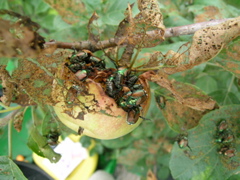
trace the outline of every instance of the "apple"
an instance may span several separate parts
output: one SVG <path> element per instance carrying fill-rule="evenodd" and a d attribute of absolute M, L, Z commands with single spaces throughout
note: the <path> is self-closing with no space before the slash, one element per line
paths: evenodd
<path fill-rule="evenodd" d="M 112 139 L 120 137 L 127 134 L 136 128 L 141 123 L 143 119 L 139 118 L 135 124 L 130 125 L 126 122 L 128 113 L 116 104 L 115 100 L 107 95 L 104 90 L 101 84 L 92 79 L 88 78 L 84 82 L 84 86 L 87 87 L 87 93 L 83 94 L 78 94 L 77 98 L 79 101 L 79 103 L 74 103 L 70 105 L 66 102 L 66 96 L 71 86 L 67 85 L 67 89 L 59 85 L 55 81 L 54 85 L 53 98 L 57 103 L 53 106 L 54 110 L 60 121 L 68 127 L 78 133 L 82 135 L 86 135 L 94 138 L 103 139 Z M 141 105 L 141 116 L 144 117 L 149 108 L 150 100 L 150 90 L 148 82 L 143 77 L 139 76 L 139 81 L 143 86 L 148 95 L 147 99 Z M 88 108 L 84 108 L 85 105 Z M 62 93 L 62 96 L 59 95 Z"/>

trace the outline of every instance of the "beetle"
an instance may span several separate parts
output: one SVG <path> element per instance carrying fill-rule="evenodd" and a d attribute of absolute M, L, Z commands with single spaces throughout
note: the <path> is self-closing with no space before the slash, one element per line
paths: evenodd
<path fill-rule="evenodd" d="M 228 126 L 227 122 L 224 120 L 220 122 L 218 127 L 218 131 L 220 132 L 224 132 L 222 131 L 227 130 Z"/>
<path fill-rule="evenodd" d="M 181 147 L 181 149 L 187 147 L 192 151 L 188 143 L 188 139 L 187 135 L 181 134 L 179 134 L 177 138 L 177 142 L 180 149 Z"/>
<path fill-rule="evenodd" d="M 60 135 L 58 131 L 51 131 L 45 136 L 47 139 L 47 143 L 53 150 L 58 144 L 58 140 Z"/>
<path fill-rule="evenodd" d="M 138 107 L 133 107 L 135 108 L 131 108 L 128 113 L 127 118 L 127 123 L 130 125 L 135 124 L 139 118 L 140 116 L 140 108 Z"/>
<path fill-rule="evenodd" d="M 235 156 L 236 150 L 237 149 L 231 148 L 227 150 L 224 152 L 224 155 L 230 158 Z"/>
<path fill-rule="evenodd" d="M 79 54 L 74 53 L 70 56 L 69 57 L 69 61 L 72 63 L 76 63 L 83 62 L 88 56 L 88 54 L 87 53 L 82 51 L 82 52 L 77 53 Z"/>
<path fill-rule="evenodd" d="M 234 137 L 231 131 L 229 129 L 228 131 L 224 131 L 218 134 L 217 133 L 217 137 L 216 142 L 221 143 L 228 143 L 233 141 L 234 139 Z"/>
<path fill-rule="evenodd" d="M 222 154 L 230 158 L 235 156 L 236 152 L 236 149 L 228 146 L 225 146 L 221 148 L 218 152 L 220 154 Z"/>
<path fill-rule="evenodd" d="M 105 61 L 97 57 L 93 56 L 92 55 L 89 59 L 92 64 L 92 67 L 96 67 L 100 69 L 101 70 L 107 69 L 106 68 L 106 66 Z"/>

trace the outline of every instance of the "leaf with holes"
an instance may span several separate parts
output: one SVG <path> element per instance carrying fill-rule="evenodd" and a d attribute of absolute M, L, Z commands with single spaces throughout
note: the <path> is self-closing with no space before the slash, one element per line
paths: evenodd
<path fill-rule="evenodd" d="M 240 121 L 240 105 L 232 105 L 228 106 L 225 106 L 217 110 L 215 110 L 205 115 L 201 120 L 199 125 L 195 128 L 188 131 L 188 143 L 189 147 L 186 147 L 182 149 L 175 142 L 172 152 L 170 163 L 170 167 L 173 177 L 180 180 L 193 179 L 195 178 L 200 179 L 227 179 L 234 174 L 240 171 L 240 133 L 240 129 L 239 125 Z M 235 137 L 229 142 L 216 142 L 218 138 L 219 130 L 219 125 L 221 121 L 226 121 L 228 127 L 224 130 Z M 226 152 L 228 150 L 233 150 L 232 154 Z"/>

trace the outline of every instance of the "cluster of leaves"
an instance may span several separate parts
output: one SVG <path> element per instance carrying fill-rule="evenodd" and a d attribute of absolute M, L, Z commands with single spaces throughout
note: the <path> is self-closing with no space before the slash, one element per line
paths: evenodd
<path fill-rule="evenodd" d="M 41 1 L 30 1 L 26 3 L 20 0 L 9 0 L 2 4 L 0 8 L 9 9 L 28 16 L 41 25 L 39 32 L 42 36 L 60 41 L 80 41 L 95 37 L 88 34 L 86 26 L 92 25 L 90 34 L 102 34 L 98 39 L 106 39 L 114 36 L 118 38 L 123 35 L 128 36 L 128 50 L 134 46 L 138 51 L 131 50 L 132 55 L 138 55 L 137 65 L 143 68 L 153 68 L 147 64 L 145 60 L 154 65 L 156 61 L 172 67 L 165 67 L 156 73 L 145 74 L 146 78 L 157 84 L 151 84 L 152 94 L 152 102 L 155 102 L 156 98 L 161 111 L 156 108 L 156 104 L 152 103 L 147 117 L 150 121 L 143 122 L 140 127 L 127 136 L 114 140 L 97 140 L 97 146 L 92 151 L 103 153 L 104 149 L 112 149 L 110 158 L 117 159 L 119 163 L 123 164 L 131 171 L 143 177 L 147 174 L 148 169 L 158 172 L 156 176 L 166 179 L 171 175 L 176 179 L 192 179 L 196 178 L 207 179 L 215 178 L 220 179 L 226 179 L 239 172 L 240 164 L 239 119 L 240 106 L 235 104 L 240 104 L 239 81 L 240 76 L 239 55 L 239 30 L 239 18 L 222 25 L 200 31 L 194 35 L 191 46 L 179 50 L 180 45 L 185 44 L 190 41 L 190 37 L 173 37 L 168 39 L 160 45 L 147 49 L 142 48 L 156 45 L 154 40 L 149 44 L 133 39 L 134 35 L 146 36 L 146 30 L 156 27 L 164 32 L 164 26 L 160 23 L 147 24 L 144 20 L 144 10 L 140 14 L 134 6 L 127 6 L 127 1 L 83 1 L 77 4 L 65 3 L 65 1 L 56 2 L 51 0 Z M 165 27 L 183 25 L 215 18 L 221 18 L 236 17 L 239 13 L 239 3 L 233 0 L 229 2 L 221 0 L 213 1 L 187 1 L 178 0 L 172 1 L 159 2 L 162 13 L 154 11 L 157 15 L 163 15 Z M 218 153 L 219 149 L 215 139 L 217 126 L 222 119 L 226 119 L 231 125 L 234 136 L 233 145 L 236 150 L 235 156 L 231 158 Z M 37 134 L 32 131 L 29 142 L 33 144 L 39 139 L 38 147 L 45 147 L 46 140 L 43 136 L 49 128 L 42 127 L 37 131 L 41 134 Z M 188 137 L 188 146 L 181 149 L 175 141 L 176 133 L 186 133 Z M 41 155 L 50 158 L 58 156 L 50 149 L 43 149 L 33 150 Z M 39 123 L 42 118 L 47 124 L 51 113 L 42 113 L 41 117 L 35 118 L 35 123 Z M 89 19 L 94 10 L 100 18 L 88 24 Z M 87 146 L 89 140 L 85 137 L 81 142 Z M 4 26 L 14 28 L 5 21 L 1 21 Z M 127 15 L 124 20 L 123 12 L 128 7 Z M 9 64 L 9 59 L 5 61 L 1 61 L 1 65 Z M 27 32 L 35 34 L 31 31 L 20 29 L 19 32 Z M 7 49 L 8 57 L 12 57 L 11 50 Z M 121 25 L 126 21 L 130 23 L 125 26 Z M 94 25 L 99 27 L 95 33 Z M 33 43 L 29 35 L 29 44 Z M 117 44 L 127 43 L 121 40 Z M 41 82 L 35 86 L 42 87 Z M 104 52 L 96 52 L 100 56 Z M 129 61 L 132 58 L 124 58 Z M 25 51 L 24 46 L 21 51 Z"/>

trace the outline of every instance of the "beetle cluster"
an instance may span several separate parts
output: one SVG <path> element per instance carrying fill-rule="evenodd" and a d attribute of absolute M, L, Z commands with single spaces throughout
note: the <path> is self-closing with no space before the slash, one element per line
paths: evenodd
<path fill-rule="evenodd" d="M 234 136 L 232 132 L 228 127 L 228 123 L 224 120 L 221 120 L 217 127 L 216 140 L 217 143 L 220 143 L 220 149 L 218 151 L 219 154 L 222 154 L 228 157 L 232 157 L 235 156 L 236 150 L 236 149 L 232 147 L 232 143 L 234 140 Z"/>
<path fill-rule="evenodd" d="M 131 125 L 136 123 L 140 116 L 141 106 L 142 103 L 146 100 L 148 95 L 147 94 L 142 85 L 139 81 L 138 76 L 130 73 L 132 72 L 127 69 L 128 68 L 119 68 L 116 72 L 109 77 L 106 82 L 106 92 L 110 97 L 114 98 L 117 103 L 122 109 L 128 113 L 127 118 L 127 123 Z"/>
<path fill-rule="evenodd" d="M 140 116 L 141 109 L 141 105 L 147 98 L 147 94 L 137 75 L 131 72 L 128 68 L 122 67 L 116 67 L 116 69 L 110 68 L 106 69 L 105 61 L 95 56 L 89 51 L 85 50 L 77 53 L 74 53 L 70 56 L 69 56 L 65 65 L 77 76 L 79 80 L 83 81 L 87 78 L 91 78 L 95 80 L 100 74 L 105 74 L 105 77 L 102 77 L 101 82 L 106 94 L 110 97 L 114 99 L 118 106 L 128 113 L 127 118 L 127 123 L 131 125 L 136 123 Z M 68 97 L 68 102 L 73 102 L 74 96 L 72 99 L 70 96 L 70 101 Z M 75 91 L 79 91 L 75 87 L 71 88 Z"/>
<path fill-rule="evenodd" d="M 93 72 L 96 69 L 101 70 L 105 69 L 105 61 L 93 55 L 90 51 L 85 50 L 75 54 L 77 53 L 74 53 L 68 57 L 67 61 L 65 65 L 74 73 L 76 73 L 76 76 L 81 80 L 83 80 L 88 77 L 89 73 Z"/>

